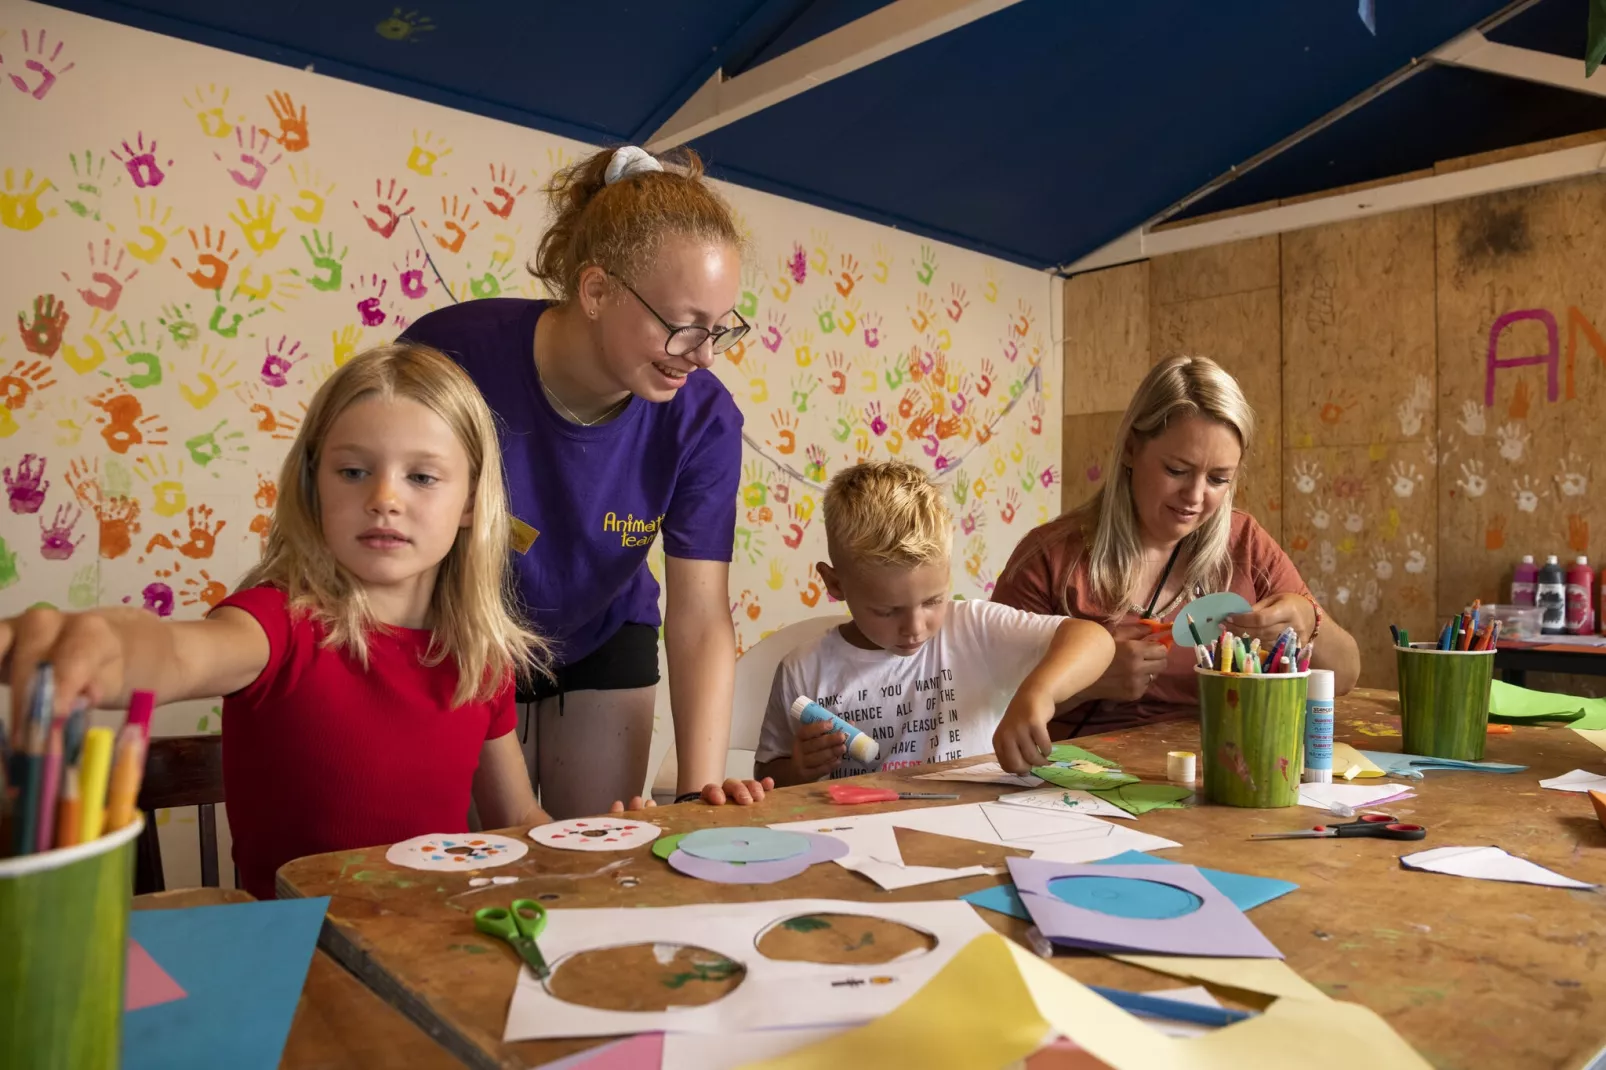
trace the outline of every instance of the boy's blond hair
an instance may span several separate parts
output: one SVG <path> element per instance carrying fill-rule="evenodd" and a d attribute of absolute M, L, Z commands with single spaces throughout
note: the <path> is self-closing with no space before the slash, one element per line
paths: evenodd
<path fill-rule="evenodd" d="M 912 567 L 949 558 L 952 544 L 952 518 L 941 491 L 920 468 L 902 462 L 867 462 L 842 470 L 828 483 L 823 506 L 828 549 L 833 565 L 868 564 Z"/>
<path fill-rule="evenodd" d="M 467 453 L 472 483 L 472 517 L 440 564 L 431 600 L 431 641 L 424 663 L 432 665 L 454 658 L 459 674 L 453 704 L 490 700 L 516 673 L 529 674 L 544 668 L 549 654 L 543 641 L 511 612 L 510 519 L 495 426 L 487 404 L 467 373 L 437 350 L 410 342 L 369 349 L 342 366 L 317 391 L 285 460 L 279 482 L 279 494 L 263 557 L 241 583 L 242 588 L 265 584 L 285 591 L 293 611 L 308 613 L 326 630 L 326 642 L 356 658 L 367 669 L 367 634 L 377 626 L 361 583 L 339 564 L 327 546 L 321 527 L 316 475 L 324 440 L 338 416 L 354 403 L 370 397 L 411 399 L 443 418 Z"/>

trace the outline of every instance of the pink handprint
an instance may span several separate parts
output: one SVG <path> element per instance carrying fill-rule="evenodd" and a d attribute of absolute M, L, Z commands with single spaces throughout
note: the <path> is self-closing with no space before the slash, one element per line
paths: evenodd
<path fill-rule="evenodd" d="M 22 33 L 25 54 L 32 52 L 36 58 L 28 58 L 23 65 L 25 69 L 39 76 L 41 82 L 36 86 L 30 87 L 27 79 L 15 73 L 10 75 L 10 81 L 17 90 L 26 93 L 37 100 L 43 100 L 60 76 L 73 68 L 76 64 L 69 62 L 58 70 L 53 69 L 64 47 L 64 42 L 57 41 L 53 50 L 46 57 L 47 36 L 44 30 L 37 31 L 37 44 L 30 39 L 29 31 L 25 29 Z"/>
<path fill-rule="evenodd" d="M 126 250 L 119 244 L 113 258 L 112 239 L 104 239 L 98 258 L 94 241 L 88 242 L 88 256 L 93 286 L 78 289 L 78 294 L 84 302 L 92 307 L 108 312 L 114 311 L 120 298 L 125 284 L 138 274 L 138 268 L 133 268 L 119 279 L 116 273 L 121 271 Z M 71 276 L 64 272 L 62 277 L 71 283 Z"/>
<path fill-rule="evenodd" d="M 1020 501 L 1019 493 L 1015 489 L 1011 488 L 1000 508 L 1000 518 L 1006 524 L 1012 524 L 1018 512 Z"/>
<path fill-rule="evenodd" d="M 861 321 L 863 329 L 863 340 L 867 348 L 875 349 L 880 345 L 880 336 L 879 329 L 882 322 L 882 318 L 879 313 L 867 313 Z"/>
<path fill-rule="evenodd" d="M 889 426 L 884 416 L 880 401 L 869 403 L 865 410 L 865 420 L 872 433 L 879 437 L 885 434 Z"/>
<path fill-rule="evenodd" d="M 46 525 L 44 516 L 40 515 L 41 541 L 41 556 L 48 560 L 61 561 L 70 559 L 75 549 L 83 541 L 84 536 L 73 539 L 75 525 L 82 516 L 82 510 L 72 502 L 58 507 L 50 524 Z"/>
<path fill-rule="evenodd" d="M 786 318 L 784 314 L 777 316 L 772 312 L 766 329 L 760 340 L 762 345 L 772 353 L 777 353 L 785 337 L 787 329 Z"/>
<path fill-rule="evenodd" d="M 174 608 L 174 593 L 171 587 L 163 582 L 158 581 L 148 584 L 142 591 L 143 608 L 163 618 L 171 616 Z"/>
<path fill-rule="evenodd" d="M 981 365 L 980 374 L 976 386 L 978 394 L 984 397 L 989 395 L 993 385 L 994 376 L 996 372 L 995 367 L 990 359 L 984 359 Z"/>
<path fill-rule="evenodd" d="M 1041 435 L 1043 428 L 1043 420 L 1044 406 L 1041 396 L 1034 396 L 1028 407 L 1031 415 L 1029 426 L 1030 433 L 1034 435 Z"/>
<path fill-rule="evenodd" d="M 5 483 L 11 511 L 16 514 L 34 514 L 41 508 L 51 482 L 44 478 L 47 463 L 45 459 L 29 452 L 23 455 L 14 474 L 10 467 L 5 467 L 0 475 Z"/>
<path fill-rule="evenodd" d="M 271 133 L 255 126 L 246 127 L 236 126 L 234 132 L 237 145 L 237 162 L 243 166 L 243 170 L 231 166 L 221 153 L 214 153 L 215 158 L 228 168 L 228 173 L 236 184 L 254 191 L 259 188 L 270 167 L 282 159 L 282 153 L 274 150 L 271 158 L 265 159 L 276 140 Z"/>
<path fill-rule="evenodd" d="M 959 322 L 968 306 L 968 302 L 965 288 L 955 281 L 950 288 L 950 297 L 944 308 L 945 313 L 955 323 Z"/>
<path fill-rule="evenodd" d="M 400 288 L 403 295 L 408 298 L 414 300 L 421 298 L 428 292 L 422 269 L 417 266 L 427 261 L 421 250 L 414 249 L 408 252 L 401 263 L 393 263 L 393 267 L 398 271 Z"/>
<path fill-rule="evenodd" d="M 364 293 L 372 291 L 377 284 L 377 291 L 358 301 L 356 307 L 363 325 L 371 327 L 382 325 L 388 317 L 382 305 L 382 299 L 387 287 L 387 281 L 374 274 L 359 279 L 352 287 L 353 292 Z"/>
<path fill-rule="evenodd" d="M 801 285 L 807 277 L 808 263 L 807 254 L 802 244 L 794 243 L 793 253 L 786 264 L 793 282 Z"/>
<path fill-rule="evenodd" d="M 395 231 L 401 217 L 410 214 L 413 209 L 400 210 L 409 191 L 404 187 L 397 189 L 397 181 L 393 179 L 389 180 L 388 187 L 383 179 L 376 179 L 376 213 L 382 218 L 378 219 L 365 214 L 364 218 L 370 229 L 385 239 L 389 239 Z M 361 211 L 363 206 L 354 200 L 353 205 Z"/>
<path fill-rule="evenodd" d="M 287 336 L 281 336 L 276 345 L 271 344 L 261 369 L 261 380 L 271 387 L 281 388 L 287 385 L 289 371 L 294 364 L 305 358 L 306 355 L 297 356 L 300 349 L 300 342 L 293 342 L 286 350 Z"/>
<path fill-rule="evenodd" d="M 112 149 L 111 155 L 122 162 L 137 188 L 153 188 L 160 185 L 166 175 L 156 160 L 157 141 L 153 139 L 147 148 L 143 138 L 143 132 L 138 132 L 135 146 L 130 146 L 126 139 L 121 143 L 122 153 Z M 165 166 L 172 167 L 174 162 L 169 158 Z"/>
<path fill-rule="evenodd" d="M 812 444 L 805 449 L 808 462 L 805 468 L 805 474 L 806 478 L 823 483 L 826 479 L 826 455 L 823 448 L 817 444 Z"/>

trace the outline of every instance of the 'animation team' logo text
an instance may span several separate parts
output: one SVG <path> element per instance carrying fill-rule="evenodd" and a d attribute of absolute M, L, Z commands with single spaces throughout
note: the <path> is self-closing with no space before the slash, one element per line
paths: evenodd
<path fill-rule="evenodd" d="M 603 517 L 602 530 L 609 533 L 619 533 L 621 540 L 621 546 L 628 548 L 649 547 L 662 525 L 664 515 L 660 514 L 656 519 L 648 520 L 635 518 L 633 512 L 620 519 L 615 512 L 610 511 Z"/>

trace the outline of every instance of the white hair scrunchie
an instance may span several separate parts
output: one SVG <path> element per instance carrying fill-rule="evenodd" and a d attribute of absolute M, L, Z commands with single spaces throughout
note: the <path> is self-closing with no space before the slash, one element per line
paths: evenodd
<path fill-rule="evenodd" d="M 624 146 L 616 150 L 611 157 L 605 172 L 605 184 L 610 186 L 623 179 L 650 172 L 660 172 L 664 169 L 657 159 L 641 148 L 634 146 Z"/>

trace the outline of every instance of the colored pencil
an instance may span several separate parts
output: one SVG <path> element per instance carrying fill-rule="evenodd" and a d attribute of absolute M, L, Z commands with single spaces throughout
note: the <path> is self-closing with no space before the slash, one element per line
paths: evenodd
<path fill-rule="evenodd" d="M 1144 993 L 1138 993 L 1090 984 L 1091 989 L 1117 1006 L 1134 1014 L 1210 1026 L 1225 1026 L 1254 1017 L 1255 1013 L 1187 1002 Z"/>
<path fill-rule="evenodd" d="M 81 824 L 79 842 L 87 842 L 98 838 L 104 829 L 105 807 L 112 757 L 114 736 L 111 729 L 102 727 L 88 729 L 85 736 L 79 779 Z"/>
<path fill-rule="evenodd" d="M 25 855 L 41 849 L 37 844 L 39 809 L 44 782 L 45 753 L 48 748 L 51 722 L 50 713 L 54 700 L 53 668 L 45 662 L 36 669 L 27 722 L 26 746 L 18 751 L 14 778 L 17 785 L 17 804 L 13 817 L 14 855 Z"/>
<path fill-rule="evenodd" d="M 140 784 L 142 779 L 146 747 L 141 724 L 126 722 L 118 736 L 106 802 L 105 833 L 113 833 L 132 822 Z"/>
<path fill-rule="evenodd" d="M 40 783 L 35 846 L 36 851 L 45 851 L 54 847 L 56 810 L 63 760 L 63 737 L 65 718 L 52 718 L 47 739 L 42 778 Z"/>
<path fill-rule="evenodd" d="M 1196 646 L 1201 647 L 1205 646 L 1194 620 L 1191 615 L 1186 615 L 1186 621 L 1190 632 L 1195 642 Z"/>
<path fill-rule="evenodd" d="M 63 735 L 63 765 L 57 807 L 54 845 L 58 848 L 72 846 L 82 841 L 82 816 L 80 782 L 81 764 L 87 727 L 87 704 L 79 701 L 68 718 Z"/>

